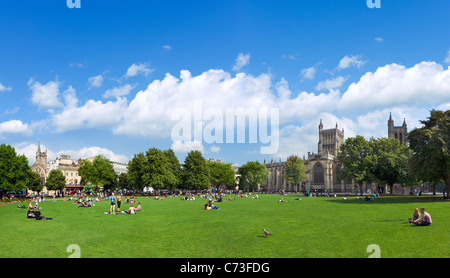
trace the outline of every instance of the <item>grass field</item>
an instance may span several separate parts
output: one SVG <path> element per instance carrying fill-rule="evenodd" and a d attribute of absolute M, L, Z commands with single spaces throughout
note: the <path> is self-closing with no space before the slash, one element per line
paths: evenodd
<path fill-rule="evenodd" d="M 366 258 L 372 254 L 366 248 L 373 243 L 379 246 L 381 258 L 450 258 L 450 201 L 440 201 L 438 197 L 380 197 L 371 202 L 357 200 L 353 195 L 350 200 L 323 197 L 311 198 L 298 195 L 282 196 L 288 203 L 278 203 L 280 195 L 259 195 L 259 199 L 237 197 L 235 201 L 226 201 L 219 203 L 220 209 L 207 211 L 203 209 L 207 199 L 198 198 L 194 201 L 183 201 L 175 197 L 159 200 L 148 197 L 137 197 L 145 210 L 134 215 L 112 215 L 104 214 L 109 208 L 109 201 L 97 202 L 93 208 L 81 208 L 72 202 L 59 200 L 54 204 L 50 201 L 40 203 L 42 215 L 54 220 L 40 221 L 26 218 L 27 209 L 17 209 L 16 204 L 0 206 L 0 258 L 66 258 L 72 254 L 66 250 L 71 243 L 80 246 L 81 258 Z M 430 227 L 411 226 L 407 222 L 416 207 L 425 207 L 432 217 L 433 223 Z M 262 228 L 272 232 L 273 236 L 264 237 Z M 129 204 L 122 204 L 122 208 L 128 208 Z M 303 200 L 293 200 L 299 197 Z"/>

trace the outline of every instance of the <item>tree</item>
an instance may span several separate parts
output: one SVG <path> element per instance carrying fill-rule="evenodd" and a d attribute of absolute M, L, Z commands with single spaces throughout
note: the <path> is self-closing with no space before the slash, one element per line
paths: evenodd
<path fill-rule="evenodd" d="M 127 178 L 130 188 L 142 190 L 143 189 L 145 185 L 144 184 L 143 177 L 148 167 L 148 162 L 144 153 L 138 153 L 140 154 L 135 154 L 133 158 L 128 164 L 128 171 Z"/>
<path fill-rule="evenodd" d="M 257 161 L 253 162 L 248 162 L 240 167 L 239 166 L 238 172 L 240 175 L 239 180 L 239 184 L 240 188 L 250 191 L 254 191 L 258 189 L 258 185 L 262 184 L 268 177 L 269 173 L 266 167 L 262 164 Z"/>
<path fill-rule="evenodd" d="M 80 166 L 78 172 L 81 177 L 81 184 L 85 185 L 88 183 L 92 184 L 95 187 L 99 187 L 103 186 L 104 189 L 111 189 L 115 187 L 117 183 L 117 175 L 114 171 L 112 162 L 102 155 L 94 157 L 93 163 L 85 159 L 80 162 Z"/>
<path fill-rule="evenodd" d="M 171 167 L 172 165 L 167 157 L 164 152 L 156 148 L 150 148 L 146 153 L 146 157 L 147 161 L 146 170 L 143 176 L 143 181 L 145 186 L 149 186 L 154 188 L 158 191 L 166 188 L 166 185 L 173 185 L 177 183 L 176 178 L 173 172 Z"/>
<path fill-rule="evenodd" d="M 0 147 L 0 188 L 3 195 L 9 191 L 17 191 L 26 189 L 28 180 L 31 175 L 31 168 L 28 163 L 28 159 L 23 155 L 17 155 L 14 148 L 9 145 L 1 144 Z"/>
<path fill-rule="evenodd" d="M 40 193 L 38 192 L 42 191 L 44 185 L 43 183 L 43 179 L 39 173 L 32 171 L 30 174 L 30 175 L 27 182 L 27 188 L 31 190 Z"/>
<path fill-rule="evenodd" d="M 214 162 L 208 162 L 207 165 L 209 169 L 211 185 L 217 188 L 221 186 L 227 186 L 225 187 L 230 188 L 234 189 L 236 185 L 235 173 L 233 167 L 231 163 L 224 163 L 216 161 L 212 161 Z"/>
<path fill-rule="evenodd" d="M 370 149 L 372 152 L 370 156 L 372 158 L 369 162 L 370 171 L 374 177 L 379 183 L 384 185 L 387 184 L 390 188 L 390 194 L 393 194 L 393 184 L 412 184 L 414 180 L 410 174 L 409 159 L 412 154 L 410 149 L 406 146 L 400 143 L 397 139 L 391 138 L 381 138 L 379 139 L 372 139 L 368 142 L 371 146 Z"/>
<path fill-rule="evenodd" d="M 375 181 L 375 178 L 370 170 L 371 159 L 373 159 L 371 146 L 365 138 L 361 136 L 357 136 L 353 138 L 348 138 L 341 146 L 341 150 L 339 154 L 338 153 L 338 158 L 342 165 L 340 177 L 342 179 L 352 180 L 357 183 L 361 186 L 365 182 L 371 182 Z M 361 192 L 362 195 L 362 189 Z"/>
<path fill-rule="evenodd" d="M 422 127 L 413 129 L 408 135 L 407 140 L 413 153 L 409 161 L 415 177 L 422 181 L 426 181 L 435 183 L 444 182 L 447 188 L 447 197 L 450 192 L 450 110 L 444 111 L 436 110 L 432 110 L 427 120 L 421 121 Z"/>
<path fill-rule="evenodd" d="M 46 186 L 48 190 L 59 190 L 59 191 L 63 190 L 66 186 L 66 179 L 63 174 L 62 171 L 53 169 L 54 170 L 51 170 L 46 180 L 45 185 Z"/>
<path fill-rule="evenodd" d="M 129 189 L 128 174 L 126 173 L 120 173 L 120 175 L 118 177 L 118 187 L 121 189 Z"/>
<path fill-rule="evenodd" d="M 289 156 L 285 164 L 285 171 L 284 175 L 287 183 L 291 185 L 297 185 L 304 181 L 306 181 L 306 169 L 304 163 L 304 161 L 297 156 L 293 155 L 292 155 L 290 156 Z"/>
<path fill-rule="evenodd" d="M 200 151 L 194 150 L 189 152 L 185 159 L 183 167 L 183 182 L 186 189 L 195 189 L 197 190 L 206 189 L 210 187 L 209 169 L 207 165 L 205 160 Z"/>
<path fill-rule="evenodd" d="M 167 157 L 170 169 L 174 175 L 175 176 L 175 180 L 171 183 L 166 184 L 168 190 L 173 190 L 181 185 L 182 177 L 182 170 L 181 165 L 173 150 L 169 148 L 169 150 L 164 151 L 164 155 Z"/>

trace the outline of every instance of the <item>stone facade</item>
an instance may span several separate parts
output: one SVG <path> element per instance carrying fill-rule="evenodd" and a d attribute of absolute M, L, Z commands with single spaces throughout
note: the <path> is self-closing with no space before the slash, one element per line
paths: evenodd
<path fill-rule="evenodd" d="M 407 133 L 408 135 L 406 120 L 405 118 L 402 126 L 394 126 L 394 120 L 392 119 L 392 115 L 391 113 L 388 122 L 388 138 L 394 138 L 400 141 L 401 144 L 407 145 Z"/>

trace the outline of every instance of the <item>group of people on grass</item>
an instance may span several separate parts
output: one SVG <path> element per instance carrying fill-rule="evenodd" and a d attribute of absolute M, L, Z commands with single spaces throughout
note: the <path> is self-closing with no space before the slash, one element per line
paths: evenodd
<path fill-rule="evenodd" d="M 41 215 L 41 214 L 38 202 L 39 201 L 34 198 L 31 200 L 30 201 L 28 206 L 27 217 L 28 219 L 45 220 L 52 220 L 52 218 L 47 218 Z M 17 205 L 17 208 L 21 209 L 25 209 L 26 208 L 25 205 L 21 206 Z M 33 205 L 32 203 L 34 200 L 35 204 Z"/>
<path fill-rule="evenodd" d="M 113 192 L 110 198 L 110 202 L 111 201 L 109 214 L 117 214 L 124 213 L 129 214 L 136 214 L 136 212 L 140 210 L 143 212 L 142 206 L 141 206 L 140 202 L 136 202 L 134 199 L 134 196 L 132 196 L 132 200 L 131 202 L 128 198 L 125 203 L 130 203 L 130 205 L 129 209 L 126 209 L 122 211 L 120 211 L 120 209 L 122 201 L 122 195 L 119 193 L 117 197 L 115 196 Z M 137 203 L 137 207 L 134 207 L 133 203 Z M 116 202 L 117 204 L 117 213 L 116 212 Z"/>
<path fill-rule="evenodd" d="M 430 215 L 429 213 L 425 211 L 425 208 L 421 208 L 419 213 L 419 208 L 415 208 L 413 216 L 413 218 L 408 219 L 409 223 L 421 226 L 429 226 L 432 224 L 432 220 Z"/>

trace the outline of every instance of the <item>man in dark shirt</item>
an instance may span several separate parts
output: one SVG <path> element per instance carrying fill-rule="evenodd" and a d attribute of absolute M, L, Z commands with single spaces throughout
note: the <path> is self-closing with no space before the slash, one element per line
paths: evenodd
<path fill-rule="evenodd" d="M 31 207 L 27 213 L 27 218 L 35 218 L 34 209 L 32 208 Z"/>

